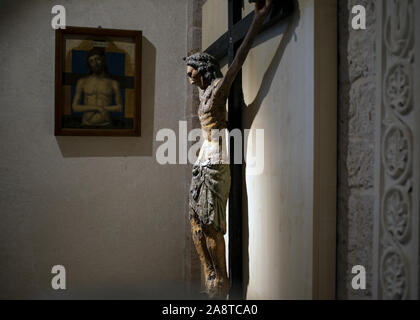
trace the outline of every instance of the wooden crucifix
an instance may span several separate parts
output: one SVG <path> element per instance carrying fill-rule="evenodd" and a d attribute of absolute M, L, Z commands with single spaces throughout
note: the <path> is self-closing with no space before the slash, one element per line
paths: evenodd
<path fill-rule="evenodd" d="M 228 31 L 203 53 L 197 53 L 185 58 L 187 66 L 187 73 L 190 83 L 200 88 L 200 105 L 198 114 L 205 139 L 194 167 L 190 191 L 190 210 L 189 214 L 194 242 L 204 269 L 206 290 L 210 298 L 226 299 L 228 292 L 230 299 L 243 299 L 242 272 L 242 164 L 234 164 L 235 144 L 230 144 L 230 161 L 224 161 L 225 157 L 222 139 L 215 131 L 242 129 L 242 111 L 243 99 L 241 77 L 241 68 L 257 34 L 274 24 L 290 12 L 293 0 L 248 0 L 256 3 L 254 12 L 241 20 L 242 0 L 228 0 Z M 227 276 L 225 257 L 225 245 L 223 236 L 226 232 L 226 203 L 229 196 L 229 280 Z M 228 54 L 229 68 L 224 77 L 221 73 L 218 61 Z M 226 126 L 226 102 L 229 98 L 228 126 Z"/>
<path fill-rule="evenodd" d="M 234 144 L 230 143 L 231 175 L 231 190 L 229 200 L 229 267 L 230 283 L 231 287 L 230 294 L 230 299 L 243 299 L 243 294 L 242 231 L 242 198 L 243 176 L 243 169 L 241 164 L 234 164 L 233 160 L 234 154 Z M 228 31 L 206 49 L 205 52 L 215 57 L 220 61 L 227 55 L 229 67 L 231 65 L 239 47 L 247 33 L 254 18 L 254 12 L 252 12 L 242 19 L 242 0 L 228 0 Z M 229 131 L 236 129 L 242 130 L 242 109 L 243 103 L 242 80 L 241 71 L 237 76 L 232 86 L 229 98 L 228 127 Z M 294 1 L 274 1 L 272 10 L 269 16 L 260 30 L 262 32 L 272 27 L 286 18 L 294 10 Z"/>

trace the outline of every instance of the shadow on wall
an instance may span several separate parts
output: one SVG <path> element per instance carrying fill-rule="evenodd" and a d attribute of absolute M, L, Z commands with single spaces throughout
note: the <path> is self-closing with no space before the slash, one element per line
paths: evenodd
<path fill-rule="evenodd" d="M 153 157 L 154 124 L 155 88 L 156 62 L 156 48 L 150 41 L 143 36 L 142 43 L 142 89 L 141 106 L 142 104 L 141 117 L 141 137 L 99 137 L 57 136 L 56 138 L 63 157 L 109 157 L 136 156 Z"/>
<path fill-rule="evenodd" d="M 299 24 L 300 16 L 299 4 L 295 0 L 295 9 L 293 15 L 291 15 L 279 30 L 279 34 L 284 34 L 268 68 L 265 73 L 259 90 L 253 102 L 247 106 L 243 103 L 243 107 L 246 108 L 246 112 L 243 117 L 243 129 L 250 129 L 257 114 L 260 109 L 262 103 L 270 90 L 272 83 L 284 54 L 286 48 L 288 44 L 292 39 Z M 245 178 L 243 182 L 243 279 L 244 297 L 246 297 L 249 280 L 249 231 L 248 192 Z M 246 177 L 246 163 L 243 167 L 243 177 Z M 265 38 L 263 34 L 261 38 Z M 257 42 L 257 44 L 261 42 L 261 40 Z"/>

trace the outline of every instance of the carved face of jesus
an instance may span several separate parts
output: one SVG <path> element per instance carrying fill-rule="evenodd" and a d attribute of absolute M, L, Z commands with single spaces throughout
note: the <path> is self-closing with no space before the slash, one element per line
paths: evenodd
<path fill-rule="evenodd" d="M 204 86 L 204 81 L 203 77 L 198 71 L 198 70 L 191 66 L 187 66 L 187 75 L 189 79 L 190 84 L 195 85 L 201 88 L 205 87 Z"/>

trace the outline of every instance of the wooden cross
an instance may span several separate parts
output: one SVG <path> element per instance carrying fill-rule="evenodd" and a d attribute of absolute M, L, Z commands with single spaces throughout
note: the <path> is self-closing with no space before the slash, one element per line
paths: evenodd
<path fill-rule="evenodd" d="M 229 200 L 229 270 L 231 290 L 230 293 L 230 299 L 244 299 L 243 294 L 242 231 L 242 192 L 243 168 L 241 164 L 234 164 L 234 143 L 230 143 L 230 150 L 231 188 Z M 243 0 L 228 0 L 228 31 L 205 50 L 205 52 L 210 54 L 220 61 L 227 55 L 229 67 L 232 63 L 236 53 L 242 41 L 245 37 L 249 29 L 254 17 L 254 12 L 250 13 L 246 17 L 242 19 L 242 6 Z M 228 126 L 229 132 L 235 129 L 240 129 L 242 132 L 242 107 L 243 103 L 242 80 L 242 75 L 240 71 L 232 85 L 229 97 Z M 274 2 L 274 5 L 269 16 L 262 27 L 260 32 L 264 31 L 276 24 L 282 21 L 293 11 L 295 4 L 295 0 L 279 0 Z"/>

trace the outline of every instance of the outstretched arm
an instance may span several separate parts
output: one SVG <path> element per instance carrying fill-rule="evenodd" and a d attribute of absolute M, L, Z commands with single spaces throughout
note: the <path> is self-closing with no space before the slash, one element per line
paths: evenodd
<path fill-rule="evenodd" d="M 253 42 L 255 38 L 258 34 L 267 16 L 271 9 L 272 5 L 272 0 L 267 0 L 260 2 L 256 2 L 255 7 L 255 13 L 253 21 L 249 30 L 241 45 L 238 50 L 236 55 L 232 63 L 223 79 L 219 82 L 218 87 L 216 91 L 219 96 L 227 99 L 231 86 L 242 66 L 252 46 Z"/>

